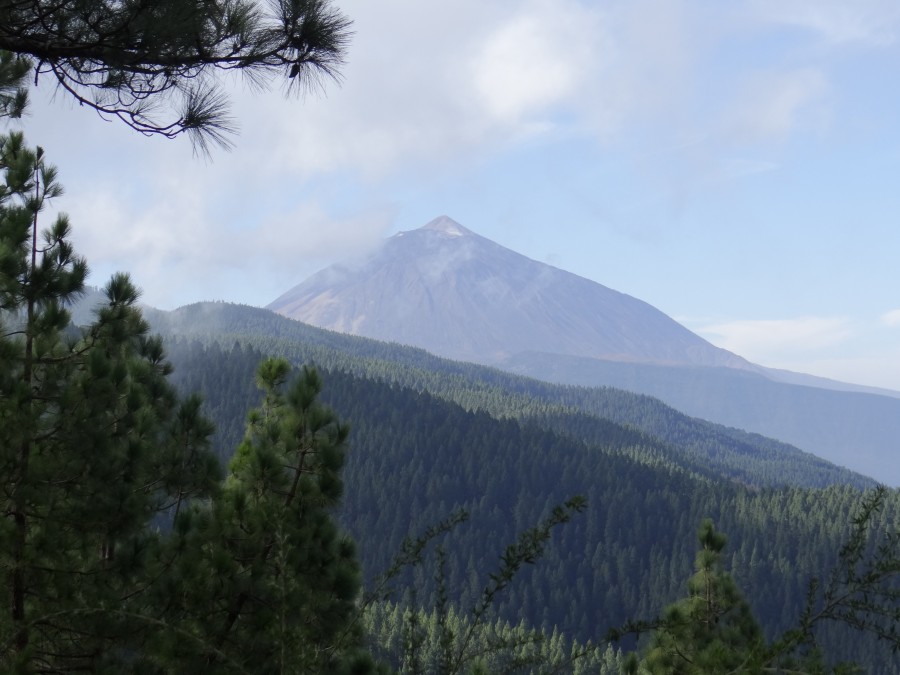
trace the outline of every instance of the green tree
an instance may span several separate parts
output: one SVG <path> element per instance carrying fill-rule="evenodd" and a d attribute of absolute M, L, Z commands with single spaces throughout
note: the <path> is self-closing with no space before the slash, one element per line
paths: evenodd
<path fill-rule="evenodd" d="M 179 400 L 165 378 L 169 371 L 160 340 L 151 336 L 135 304 L 138 294 L 125 275 L 116 275 L 105 288 L 106 302 L 89 328 L 73 332 L 65 306 L 81 294 L 88 266 L 71 249 L 68 218 L 61 216 L 39 236 L 38 216 L 49 200 L 61 193 L 54 168 L 45 163 L 42 150 L 27 148 L 21 133 L 0 137 L 0 343 L 0 473 L 3 477 L 3 518 L 0 522 L 0 566 L 6 609 L 0 619 L 0 662 L 4 671 L 97 670 L 120 659 L 123 649 L 137 647 L 144 632 L 128 620 L 140 597 L 154 539 L 148 523 L 192 496 L 209 493 L 219 470 L 206 445 L 212 426 L 200 415 L 198 399 Z"/>
<path fill-rule="evenodd" d="M 0 569 L 10 611 L 0 619 L 0 664 L 10 671 L 169 672 L 209 671 L 274 672 L 370 671 L 374 664 L 363 650 L 355 616 L 359 576 L 353 543 L 339 533 L 330 513 L 341 494 L 340 472 L 347 430 L 315 400 L 321 384 L 314 371 L 305 371 L 297 386 L 283 394 L 287 364 L 267 362 L 259 373 L 267 401 L 254 417 L 224 485 L 217 485 L 218 465 L 208 448 L 212 427 L 201 415 L 198 397 L 179 401 L 167 379 L 171 371 L 158 338 L 152 337 L 135 304 L 139 295 L 125 275 L 116 275 L 105 289 L 107 301 L 87 330 L 73 330 L 66 307 L 82 293 L 88 267 L 69 245 L 69 221 L 63 215 L 38 239 L 38 214 L 61 190 L 40 149 L 30 151 L 20 133 L 0 137 L 0 293 L 0 467 L 4 480 L 4 517 L 0 531 Z M 281 71 L 293 91 L 317 85 L 322 77 L 336 78 L 349 36 L 349 21 L 323 0 L 280 0 L 265 7 L 249 0 L 196 2 L 178 0 L 47 4 L 37 0 L 0 6 L 0 116 L 20 117 L 27 103 L 26 77 L 50 74 L 75 99 L 142 132 L 172 137 L 186 131 L 202 151 L 210 141 L 224 144 L 229 127 L 225 97 L 215 86 L 216 71 L 239 70 L 258 83 Z M 159 531 L 174 519 L 172 535 Z"/>
<path fill-rule="evenodd" d="M 700 546 L 695 562 L 695 572 L 688 582 L 688 596 L 668 607 L 655 628 L 650 645 L 640 663 L 633 657 L 628 665 L 631 671 L 649 675 L 702 675 L 733 672 L 748 673 L 760 672 L 760 660 L 766 649 L 761 629 L 732 577 L 722 569 L 722 557 L 726 541 L 725 536 L 716 531 L 711 520 L 705 519 L 699 529 L 698 538 Z"/>
<path fill-rule="evenodd" d="M 534 564 L 544 555 L 551 539 L 552 531 L 586 509 L 584 497 L 576 496 L 553 508 L 548 516 L 535 526 L 520 533 L 515 542 L 507 546 L 501 555 L 499 568 L 490 574 L 476 605 L 465 614 L 458 613 L 450 603 L 446 574 L 447 553 L 442 543 L 435 548 L 437 567 L 435 573 L 436 593 L 433 611 L 427 613 L 416 605 L 417 593 L 415 587 L 408 589 L 412 601 L 400 619 L 398 614 L 388 632 L 402 632 L 403 649 L 387 649 L 386 658 L 397 662 L 401 674 L 435 673 L 442 675 L 469 673 L 496 672 L 511 673 L 540 667 L 548 671 L 557 671 L 595 653 L 596 649 L 591 644 L 566 655 L 552 653 L 545 635 L 538 631 L 512 630 L 501 622 L 492 623 L 490 619 L 498 599 L 506 591 L 523 568 Z M 375 588 L 363 599 L 372 639 L 383 651 L 385 643 L 398 642 L 393 636 L 378 635 L 379 629 L 372 620 L 379 610 L 378 604 L 388 600 L 393 593 L 392 583 L 405 567 L 419 567 L 425 560 L 426 549 L 432 541 L 443 536 L 468 519 L 467 511 L 458 511 L 439 523 L 428 527 L 420 537 L 406 537 L 398 555 L 388 569 L 375 580 Z"/>
<path fill-rule="evenodd" d="M 809 583 L 806 606 L 793 627 L 771 642 L 766 640 L 746 601 L 722 565 L 726 537 L 716 531 L 710 519 L 704 520 L 698 534 L 700 547 L 695 564 L 696 571 L 688 583 L 688 596 L 668 607 L 657 621 L 630 623 L 622 630 L 610 631 L 610 638 L 617 639 L 626 633 L 651 632 L 650 642 L 641 659 L 632 654 L 626 663 L 627 672 L 645 675 L 689 675 L 778 672 L 815 675 L 834 673 L 861 672 L 852 664 L 827 665 L 821 657 L 818 641 L 820 629 L 826 624 L 833 623 L 871 634 L 897 652 L 900 648 L 900 536 L 894 529 L 877 529 L 875 517 L 884 505 L 888 492 L 883 486 L 867 494 L 853 519 L 851 533 L 839 552 L 837 564 L 824 579 L 814 578 Z"/>
<path fill-rule="evenodd" d="M 167 624 L 192 626 L 195 642 L 185 642 L 177 633 L 166 647 L 182 672 L 246 671 L 251 672 L 368 672 L 375 666 L 363 649 L 356 600 L 362 583 L 353 544 L 338 528 L 332 514 L 342 495 L 340 472 L 345 457 L 348 428 L 317 400 L 322 384 L 317 372 L 307 368 L 289 385 L 289 364 L 283 359 L 267 359 L 259 367 L 257 380 L 265 395 L 261 407 L 250 413 L 246 437 L 238 448 L 220 496 L 208 504 L 197 504 L 177 517 L 170 547 L 171 557 L 177 559 L 163 595 L 178 598 L 163 618 Z"/>
<path fill-rule="evenodd" d="M 77 2 L 48 2 L 42 0 L 0 3 L 0 49 L 26 59 L 26 66 L 33 66 L 35 82 L 41 75 L 54 78 L 64 92 L 105 116 L 115 117 L 142 133 L 172 137 L 188 131 L 197 146 L 205 150 L 210 141 L 225 145 L 232 126 L 227 110 L 227 97 L 216 87 L 216 72 L 239 71 L 258 87 L 279 74 L 289 89 L 299 91 L 320 85 L 323 78 L 336 78 L 350 37 L 350 21 L 326 0 L 277 0 L 266 3 L 247 0 L 92 0 Z"/>
<path fill-rule="evenodd" d="M 92 325 L 75 330 L 66 307 L 82 293 L 88 268 L 69 243 L 69 222 L 63 214 L 39 236 L 39 216 L 49 200 L 62 192 L 40 149 L 27 148 L 21 133 L 0 137 L 0 453 L 4 508 L 0 528 L 0 580 L 8 609 L 0 617 L 0 669 L 4 672 L 370 672 L 376 667 L 362 647 L 357 600 L 361 580 L 353 543 L 338 530 L 331 512 L 340 500 L 347 427 L 317 401 L 322 381 L 308 368 L 288 388 L 286 361 L 265 360 L 257 378 L 266 395 L 262 406 L 250 415 L 247 431 L 223 483 L 218 462 L 208 446 L 213 426 L 202 416 L 199 397 L 179 399 L 168 379 L 171 370 L 158 337 L 153 337 L 136 304 L 139 295 L 125 274 L 112 277 Z"/>
<path fill-rule="evenodd" d="M 0 117 L 6 117 L 17 118 L 21 117 L 27 104 L 27 92 L 25 80 L 31 68 L 31 63 L 29 59 L 14 54 L 10 52 L 0 50 Z"/>

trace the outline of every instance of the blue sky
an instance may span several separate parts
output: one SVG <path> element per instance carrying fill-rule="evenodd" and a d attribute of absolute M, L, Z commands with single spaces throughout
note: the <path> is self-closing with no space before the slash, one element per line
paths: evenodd
<path fill-rule="evenodd" d="M 509 248 L 645 300 L 711 341 L 760 364 L 900 390 L 900 188 L 900 6 L 893 0 L 620 0 L 612 2 L 565 0 L 387 0 L 377 3 L 348 0 L 336 3 L 354 20 L 355 34 L 341 84 L 301 100 L 285 98 L 278 82 L 269 93 L 255 92 L 238 78 L 227 81 L 240 131 L 231 152 L 215 151 L 210 162 L 193 157 L 189 142 L 143 138 L 40 87 L 24 126 L 30 140 L 45 147 L 68 192 L 57 204 L 73 217 L 75 243 L 91 264 L 98 286 L 113 270 L 130 270 L 149 304 L 169 308 L 208 298 L 263 305 L 326 264 L 364 251 L 395 231 L 417 228 L 442 213 Z"/>

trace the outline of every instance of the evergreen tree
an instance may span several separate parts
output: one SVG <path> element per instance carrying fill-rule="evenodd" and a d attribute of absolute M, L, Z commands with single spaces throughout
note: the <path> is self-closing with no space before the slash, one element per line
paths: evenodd
<path fill-rule="evenodd" d="M 246 437 L 238 448 L 221 494 L 211 504 L 197 505 L 178 516 L 170 552 L 177 561 L 163 594 L 175 598 L 165 618 L 165 623 L 193 626 L 194 643 L 177 638 L 168 644 L 169 658 L 180 664 L 178 672 L 369 672 L 375 666 L 361 648 L 361 624 L 357 624 L 357 598 L 361 580 L 353 543 L 339 531 L 332 514 L 342 495 L 340 471 L 344 461 L 348 428 L 317 400 L 322 382 L 315 371 L 307 368 L 288 386 L 289 364 L 282 359 L 268 359 L 259 366 L 258 383 L 264 392 L 263 404 L 250 414 Z"/>
<path fill-rule="evenodd" d="M 319 85 L 322 77 L 336 79 L 350 35 L 350 21 L 325 0 L 279 0 L 265 4 L 250 0 L 99 0 L 49 3 L 43 0 L 0 3 L 0 49 L 27 59 L 27 66 L 33 66 L 35 82 L 42 75 L 54 78 L 65 93 L 104 115 L 117 118 L 142 133 L 172 137 L 187 131 L 202 150 L 210 141 L 223 144 L 231 127 L 225 95 L 215 85 L 215 74 L 224 71 L 242 71 L 256 86 L 277 75 L 284 76 L 288 89 L 301 90 Z"/>
<path fill-rule="evenodd" d="M 700 546 L 695 563 L 695 574 L 688 580 L 688 596 L 667 608 L 655 629 L 650 646 L 640 664 L 633 657 L 628 665 L 631 671 L 649 675 L 702 675 L 734 672 L 747 673 L 762 672 L 760 661 L 766 649 L 761 630 L 732 577 L 722 569 L 722 556 L 727 538 L 716 531 L 711 520 L 707 519 L 702 522 L 698 535 Z"/>
<path fill-rule="evenodd" d="M 31 63 L 29 59 L 15 55 L 10 52 L 0 50 L 0 117 L 6 117 L 17 118 L 21 117 L 27 104 L 27 92 L 25 80 L 31 68 Z"/>
<path fill-rule="evenodd" d="M 726 538 L 715 530 L 711 520 L 705 519 L 698 534 L 700 547 L 695 564 L 696 572 L 688 582 L 688 596 L 668 607 L 658 621 L 630 623 L 622 630 L 611 630 L 609 637 L 617 639 L 625 633 L 652 631 L 651 641 L 641 660 L 633 653 L 625 663 L 626 672 L 644 675 L 697 675 L 734 673 L 751 674 L 770 672 L 822 675 L 829 673 L 859 673 L 861 669 L 850 663 L 826 664 L 819 650 L 819 631 L 829 623 L 867 633 L 888 644 L 895 654 L 900 648 L 900 536 L 895 530 L 875 532 L 875 517 L 884 505 L 888 490 L 879 486 L 865 497 L 854 518 L 851 534 L 839 552 L 838 563 L 824 581 L 814 577 L 809 584 L 806 607 L 793 627 L 771 642 L 766 640 L 748 605 L 731 576 L 721 568 Z"/>
<path fill-rule="evenodd" d="M 356 601 L 361 582 L 353 543 L 339 532 L 331 513 L 342 495 L 341 473 L 348 429 L 317 401 L 322 381 L 308 368 L 287 388 L 288 363 L 269 359 L 259 369 L 259 385 L 266 391 L 263 405 L 252 414 L 225 483 L 219 483 L 219 464 L 208 448 L 212 425 L 202 417 L 197 396 L 180 401 L 166 377 L 171 373 L 159 338 L 153 337 L 135 304 L 139 295 L 125 275 L 113 276 L 91 326 L 73 329 L 66 306 L 81 294 L 88 267 L 71 249 L 67 217 L 62 216 L 38 238 L 38 217 L 48 200 L 62 192 L 40 149 L 30 150 L 19 133 L 0 138 L 0 337 L 0 473 L 3 477 L 3 518 L 0 522 L 0 568 L 7 611 L 0 615 L 0 669 L 4 672 L 371 672 L 376 667 L 363 649 Z"/>
<path fill-rule="evenodd" d="M 39 236 L 39 215 L 48 200 L 60 194 L 54 168 L 46 164 L 42 150 L 27 148 L 21 133 L 0 137 L 0 293 L 0 473 L 3 477 L 3 518 L 0 527 L 0 557 L 5 611 L 0 617 L 0 664 L 4 671 L 102 670 L 138 647 L 146 628 L 131 621 L 141 594 L 154 538 L 147 526 L 155 518 L 193 496 L 208 493 L 219 470 L 206 445 L 212 426 L 200 416 L 198 399 L 180 402 L 166 379 L 169 370 L 159 338 L 152 338 L 135 305 L 138 294 L 125 275 L 114 276 L 105 289 L 106 305 L 98 310 L 94 324 L 82 331 L 72 331 L 65 306 L 81 293 L 88 268 L 69 243 L 69 221 L 62 215 Z"/>

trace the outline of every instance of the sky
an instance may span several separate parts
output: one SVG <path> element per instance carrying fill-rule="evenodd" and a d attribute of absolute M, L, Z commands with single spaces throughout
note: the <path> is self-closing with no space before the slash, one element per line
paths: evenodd
<path fill-rule="evenodd" d="M 94 270 L 90 282 L 101 286 L 113 271 L 129 271 L 148 304 L 166 309 L 201 300 L 223 300 L 263 306 L 325 265 L 366 252 L 385 237 L 444 215 L 513 250 L 645 300 L 713 343 L 763 365 L 900 391 L 900 5 L 894 0 L 454 0 L 340 0 L 334 3 L 355 22 L 342 81 L 300 98 L 287 96 L 280 81 L 262 93 L 238 77 L 223 80 L 239 130 L 232 150 L 196 158 L 187 139 L 146 138 L 71 102 L 44 80 L 34 92 L 24 131 L 58 168 L 67 193 L 54 204 L 72 218 L 74 244 Z"/>

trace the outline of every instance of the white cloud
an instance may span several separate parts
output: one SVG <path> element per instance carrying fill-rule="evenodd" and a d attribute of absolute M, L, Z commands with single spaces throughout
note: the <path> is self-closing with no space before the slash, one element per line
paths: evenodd
<path fill-rule="evenodd" d="M 199 192 L 191 186 L 170 186 L 164 191 L 168 199 L 147 206 L 108 187 L 99 186 L 67 199 L 64 205 L 72 218 L 74 244 L 95 271 L 90 282 L 101 286 L 108 275 L 117 270 L 128 270 L 139 287 L 145 288 L 145 302 L 167 309 L 199 299 L 226 299 L 261 305 L 267 303 L 312 272 L 338 258 L 361 253 L 376 244 L 389 229 L 394 213 L 387 207 L 346 215 L 334 215 L 313 199 L 266 211 L 263 219 L 251 219 L 242 223 L 222 223 Z"/>
<path fill-rule="evenodd" d="M 572 3 L 556 3 L 540 2 L 531 4 L 496 28 L 488 37 L 467 65 L 476 92 L 487 113 L 499 123 L 515 124 L 569 99 L 583 86 L 597 56 L 598 49 L 606 40 L 598 16 Z"/>
<path fill-rule="evenodd" d="M 896 309 L 884 313 L 880 318 L 882 323 L 887 326 L 893 327 L 900 326 L 900 309 Z"/>
<path fill-rule="evenodd" d="M 269 94 L 261 99 L 256 92 L 237 93 L 235 116 L 244 122 L 238 153 L 252 153 L 254 166 L 275 165 L 301 178 L 350 169 L 375 181 L 412 164 L 420 171 L 439 171 L 455 161 L 477 162 L 522 140 L 553 131 L 607 141 L 637 121 L 661 122 L 680 140 L 678 129 L 690 119 L 691 69 L 712 38 L 703 33 L 700 13 L 689 3 L 677 0 L 643 0 L 599 6 L 572 0 L 509 0 L 493 3 L 463 0 L 450 4 L 423 3 L 417 0 L 399 0 L 377 5 L 350 0 L 341 6 L 354 20 L 355 35 L 341 87 L 329 86 L 326 97 L 284 102 Z"/>
<path fill-rule="evenodd" d="M 849 319 L 838 317 L 802 317 L 794 319 L 774 320 L 741 320 L 710 324 L 695 328 L 696 332 L 717 345 L 751 360 L 766 365 L 774 365 L 787 357 L 798 354 L 809 354 L 813 351 L 838 345 L 854 335 L 854 329 Z"/>
<path fill-rule="evenodd" d="M 754 138 L 789 134 L 813 114 L 821 116 L 823 99 L 828 90 L 828 73 L 813 66 L 786 70 L 775 64 L 769 72 L 748 77 L 725 59 L 720 65 L 718 52 L 741 17 L 752 16 L 756 26 L 780 22 L 826 23 L 841 26 L 888 26 L 888 1 L 869 0 L 847 3 L 834 1 L 748 0 L 729 9 L 701 9 L 686 0 L 635 0 L 625 3 L 587 3 L 576 0 L 458 0 L 453 3 L 424 3 L 419 0 L 388 0 L 376 4 L 355 0 L 337 3 L 354 21 L 355 32 L 341 86 L 328 84 L 325 95 L 285 102 L 276 92 L 262 93 L 233 82 L 235 116 L 242 128 L 234 156 L 248 177 L 255 172 L 262 181 L 281 174 L 300 180 L 325 173 L 352 170 L 374 181 L 411 165 L 438 171 L 454 161 L 475 161 L 521 139 L 556 129 L 563 119 L 569 133 L 583 134 L 589 129 L 597 139 L 609 140 L 650 123 L 650 136 L 670 145 L 719 127 L 716 110 L 730 110 L 730 126 Z M 734 101 L 730 101 L 720 75 L 726 82 L 748 80 Z M 715 64 L 720 73 L 710 81 L 707 66 Z M 140 155 L 147 158 L 149 143 L 141 139 Z M 706 101 L 709 89 L 715 89 L 715 106 Z M 102 125 L 108 139 L 111 125 Z"/>
<path fill-rule="evenodd" d="M 598 6 L 573 0 L 505 0 L 492 3 L 468 0 L 451 3 L 424 3 L 419 0 L 390 0 L 376 5 L 358 0 L 346 0 L 339 5 L 354 21 L 355 33 L 341 85 L 328 84 L 324 96 L 313 94 L 301 101 L 283 99 L 277 91 L 264 93 L 231 80 L 235 117 L 242 127 L 235 151 L 227 156 L 217 152 L 211 171 L 195 162 L 171 163 L 171 151 L 154 152 L 146 138 L 124 144 L 147 162 L 167 162 L 160 170 L 181 174 L 217 173 L 224 184 L 235 179 L 215 170 L 224 163 L 240 172 L 249 187 L 278 180 L 299 182 L 324 174 L 351 171 L 374 183 L 398 171 L 439 173 L 455 162 L 477 162 L 523 139 L 568 125 L 562 131 L 608 140 L 648 122 L 669 144 L 710 128 L 709 112 L 695 119 L 698 92 L 707 85 L 698 67 L 713 54 L 723 29 L 692 4 L 683 0 L 642 0 Z M 816 95 L 816 78 L 795 71 L 764 91 L 767 106 L 760 110 L 757 92 L 751 91 L 754 125 L 780 133 L 791 129 L 799 111 Z M 94 125 L 96 138 L 109 138 L 113 124 Z M 736 108 L 750 111 L 743 100 Z M 123 151 L 117 161 L 128 162 Z M 82 113 L 76 125 L 86 124 Z M 77 109 L 66 116 L 74 120 Z"/>
<path fill-rule="evenodd" d="M 833 356 L 829 358 L 796 359 L 784 361 L 777 367 L 795 372 L 808 373 L 838 381 L 900 391 L 900 351 L 894 350 L 880 353 L 874 356 L 852 354 L 844 356 Z"/>
<path fill-rule="evenodd" d="M 716 345 L 738 354 L 755 363 L 769 367 L 810 374 L 849 383 L 900 390 L 900 349 L 887 333 L 879 332 L 877 325 L 842 317 L 810 317 L 781 320 L 741 320 L 713 323 L 706 321 L 686 321 L 694 331 Z M 882 315 L 882 325 L 890 318 L 900 324 L 900 310 Z"/>
<path fill-rule="evenodd" d="M 893 0 L 756 0 L 751 5 L 763 20 L 797 27 L 812 31 L 831 43 L 862 43 L 877 46 L 883 46 L 896 41 L 900 24 L 900 6 Z"/>
<path fill-rule="evenodd" d="M 690 103 L 695 91 L 691 68 L 708 45 L 709 37 L 702 29 L 703 20 L 693 4 L 680 0 L 636 0 L 606 6 L 606 11 L 598 20 L 602 32 L 598 33 L 591 80 L 571 105 L 580 122 L 602 141 L 614 141 L 620 132 L 627 134 L 648 123 L 657 131 L 660 123 L 665 131 L 664 144 L 682 143 L 685 133 L 692 136 Z"/>
<path fill-rule="evenodd" d="M 458 158 L 479 158 L 514 140 L 553 128 L 553 115 L 559 108 L 568 109 L 588 82 L 604 35 L 598 22 L 600 13 L 573 0 L 488 3 L 464 0 L 449 4 L 423 3 L 416 0 L 395 0 L 386 4 L 347 2 L 344 10 L 354 18 L 356 32 L 341 87 L 329 87 L 327 98 L 308 98 L 302 105 L 268 101 L 260 110 L 256 95 L 239 95 L 238 119 L 256 115 L 261 121 L 244 131 L 254 137 L 254 146 L 267 149 L 269 160 L 302 176 L 351 169 L 376 180 L 410 163 L 439 169 Z"/>

